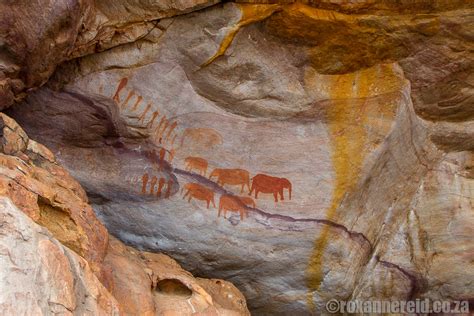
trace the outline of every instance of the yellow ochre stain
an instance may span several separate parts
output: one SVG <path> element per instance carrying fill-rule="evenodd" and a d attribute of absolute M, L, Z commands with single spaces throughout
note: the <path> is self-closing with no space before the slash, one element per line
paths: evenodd
<path fill-rule="evenodd" d="M 217 58 L 223 55 L 232 42 L 235 36 L 242 27 L 247 25 L 253 23 L 264 20 L 270 16 L 275 12 L 281 8 L 281 6 L 276 4 L 272 5 L 248 4 L 237 4 L 241 12 L 241 17 L 238 23 L 230 27 L 229 31 L 221 42 L 218 51 L 206 62 L 200 67 L 206 66 L 213 62 Z"/>
<path fill-rule="evenodd" d="M 233 41 L 236 35 L 241 28 L 247 25 L 261 21 L 273 16 L 277 12 L 282 12 L 274 20 L 273 31 L 287 36 L 315 38 L 314 47 L 325 46 L 321 44 L 339 46 L 346 46 L 337 38 L 351 40 L 353 45 L 352 49 L 356 50 L 367 49 L 366 45 L 360 43 L 372 39 L 376 42 L 372 43 L 380 48 L 384 47 L 389 48 L 392 39 L 373 25 L 381 23 L 378 18 L 370 15 L 349 15 L 331 10 L 327 10 L 313 7 L 297 0 L 297 2 L 289 4 L 248 4 L 239 3 L 235 4 L 241 12 L 241 17 L 237 23 L 226 27 L 226 33 L 221 41 L 218 49 L 214 55 L 200 66 L 205 67 L 224 54 Z M 391 21 L 382 21 L 392 27 L 396 28 L 402 25 L 415 29 L 424 34 L 435 34 L 439 28 L 439 21 L 435 18 L 428 18 L 424 20 L 415 20 L 400 17 Z M 374 58 L 383 58 L 372 52 Z"/>
<path fill-rule="evenodd" d="M 314 8 L 301 3 L 296 3 L 287 5 L 273 4 L 241 4 L 237 4 L 241 12 L 241 17 L 238 23 L 229 27 L 229 30 L 221 42 L 219 48 L 215 54 L 200 67 L 203 67 L 209 65 L 216 59 L 224 54 L 232 42 L 239 30 L 244 26 L 264 20 L 273 14 L 278 11 L 284 11 L 291 15 L 292 14 L 302 14 L 305 16 L 315 20 L 331 21 L 336 20 L 352 20 L 350 16 L 331 11 Z"/>
<path fill-rule="evenodd" d="M 395 104 L 391 103 L 381 107 L 368 108 L 363 99 L 390 92 L 399 91 L 402 81 L 393 64 L 379 64 L 379 65 L 349 74 L 339 75 L 322 75 L 309 71 L 306 75 L 306 86 L 328 94 L 327 99 L 332 101 L 325 114 L 328 126 L 332 151 L 331 157 L 335 176 L 335 182 L 330 206 L 326 214 L 326 219 L 336 221 L 337 211 L 345 195 L 353 189 L 358 182 L 360 173 L 365 157 L 374 148 L 366 128 L 379 123 L 370 120 L 372 118 L 390 121 L 394 116 Z M 332 11 L 314 8 L 299 2 L 287 5 L 273 4 L 237 4 L 242 13 L 239 22 L 229 28 L 216 53 L 200 67 L 207 66 L 224 54 L 241 28 L 247 25 L 267 19 L 276 12 L 282 11 L 290 17 L 301 18 L 307 18 L 317 21 L 356 23 L 357 19 L 351 16 Z M 307 298 L 308 306 L 312 311 L 315 307 L 313 293 L 318 291 L 323 279 L 323 255 L 328 242 L 330 226 L 323 226 L 321 232 L 315 241 L 306 272 Z M 290 28 L 285 31 L 299 34 L 300 30 Z M 370 32 L 371 28 L 363 28 L 366 33 Z"/>
<path fill-rule="evenodd" d="M 332 150 L 332 158 L 335 180 L 331 203 L 326 214 L 326 219 L 336 221 L 337 211 L 346 193 L 350 192 L 358 182 L 361 169 L 365 158 L 370 149 L 367 128 L 370 123 L 370 116 L 378 114 L 368 108 L 364 98 L 399 89 L 400 85 L 400 77 L 396 76 L 392 64 L 383 64 L 350 74 L 340 75 L 323 76 L 325 81 L 323 89 L 327 89 L 329 100 L 333 100 L 325 113 L 329 131 Z M 318 291 L 324 277 L 323 264 L 324 252 L 329 240 L 330 227 L 325 225 L 315 241 L 306 272 L 306 279 L 308 291 L 307 296 L 307 304 L 310 309 L 314 311 L 314 292 Z M 395 104 L 390 104 L 378 115 L 389 115 L 388 119 L 393 119 Z M 318 79 L 323 79 L 320 75 Z"/>
<path fill-rule="evenodd" d="M 292 13 L 303 14 L 304 16 L 313 20 L 328 21 L 341 21 L 352 22 L 357 20 L 354 17 L 334 11 L 316 8 L 303 3 L 297 2 L 292 4 L 286 5 L 283 8 L 284 11 L 290 14 Z"/>
<path fill-rule="evenodd" d="M 271 16 L 276 12 L 280 11 L 284 11 L 288 16 L 292 16 L 298 18 L 307 18 L 311 20 L 331 22 L 340 21 L 351 23 L 357 20 L 352 16 L 336 12 L 312 7 L 299 2 L 289 4 L 248 4 L 236 3 L 241 12 L 241 17 L 238 23 L 228 27 L 227 33 L 221 42 L 219 48 L 215 54 L 200 66 L 203 67 L 209 65 L 216 59 L 224 54 L 232 42 L 239 30 L 244 26 L 264 20 Z M 293 32 L 291 31 L 297 32 L 299 36 L 301 31 L 288 29 L 286 31 Z"/>

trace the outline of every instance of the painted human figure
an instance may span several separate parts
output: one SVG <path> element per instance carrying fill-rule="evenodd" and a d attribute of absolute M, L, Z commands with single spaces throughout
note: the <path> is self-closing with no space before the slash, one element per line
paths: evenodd
<path fill-rule="evenodd" d="M 161 172 L 164 168 L 164 166 L 166 150 L 165 148 L 161 148 L 160 152 L 159 153 L 159 169 Z"/>
<path fill-rule="evenodd" d="M 151 195 L 155 194 L 154 193 L 155 186 L 158 180 L 156 176 L 153 176 L 150 183 L 150 190 L 149 194 Z"/>
<path fill-rule="evenodd" d="M 166 182 L 166 179 L 162 177 L 159 180 L 157 195 L 157 197 L 161 197 L 162 190 Z"/>
<path fill-rule="evenodd" d="M 142 179 L 142 191 L 141 189 L 142 194 L 146 194 L 146 188 L 149 178 L 149 177 L 148 173 L 144 173 L 146 174 L 143 174 Z"/>
<path fill-rule="evenodd" d="M 166 193 L 165 198 L 169 198 L 171 194 L 171 190 L 174 182 L 173 181 L 172 179 L 169 179 L 167 185 L 167 189 Z"/>

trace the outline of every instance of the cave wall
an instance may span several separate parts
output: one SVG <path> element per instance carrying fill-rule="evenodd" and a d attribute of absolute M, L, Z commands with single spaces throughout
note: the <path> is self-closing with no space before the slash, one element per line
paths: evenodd
<path fill-rule="evenodd" d="M 142 11 L 116 9 L 107 15 L 110 22 L 119 17 L 135 27 L 146 20 L 148 27 L 139 31 L 121 28 L 124 37 L 115 37 L 93 51 L 79 42 L 85 33 L 81 31 L 69 58 L 76 58 L 60 65 L 47 85 L 29 94 L 23 102 L 7 110 L 33 138 L 47 145 L 87 192 L 96 213 L 111 233 L 131 246 L 152 251 L 164 251 L 197 275 L 230 279 L 246 296 L 251 311 L 259 315 L 320 313 L 329 298 L 398 299 L 428 298 L 439 299 L 472 299 L 472 253 L 469 241 L 472 234 L 472 132 L 472 42 L 473 8 L 462 1 L 448 4 L 432 1 L 419 6 L 403 3 L 395 8 L 387 1 L 346 4 L 320 2 L 279 4 L 225 3 L 182 15 L 145 15 Z M 258 186 L 258 173 L 274 177 L 273 182 L 260 184 L 265 192 L 248 194 L 252 186 Z M 241 169 L 232 175 L 209 178 L 215 169 Z M 233 211 L 219 213 L 220 204 L 227 200 Z M 288 185 L 281 186 L 283 177 L 293 185 L 290 200 Z M 237 200 L 240 195 L 252 199 L 247 206 Z"/>

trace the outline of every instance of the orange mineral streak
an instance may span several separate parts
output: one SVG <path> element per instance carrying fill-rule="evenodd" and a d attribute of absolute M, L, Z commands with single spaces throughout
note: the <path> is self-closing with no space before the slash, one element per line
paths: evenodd
<path fill-rule="evenodd" d="M 336 21 L 353 22 L 357 20 L 351 16 L 328 10 L 318 9 L 298 2 L 291 4 L 237 4 L 242 13 L 239 22 L 229 27 L 229 31 L 221 42 L 218 51 L 200 67 L 209 66 L 214 60 L 223 55 L 231 44 L 236 35 L 241 28 L 247 25 L 265 20 L 277 12 L 283 11 L 287 16 L 299 19 L 301 18 L 321 22 L 332 22 Z M 302 36 L 301 31 L 296 27 L 294 30 L 288 29 L 285 31 L 299 33 L 294 35 Z M 309 32 L 312 30 L 305 30 Z"/>
<path fill-rule="evenodd" d="M 346 194 L 352 191 L 358 183 L 364 161 L 371 148 L 370 140 L 367 132 L 371 127 L 374 121 L 378 119 L 393 121 L 397 103 L 385 104 L 383 108 L 371 108 L 366 98 L 400 90 L 403 80 L 394 64 L 382 64 L 360 71 L 343 75 L 321 75 L 314 73 L 308 73 L 305 79 L 307 84 L 320 91 L 328 93 L 327 97 L 331 102 L 327 109 L 325 114 L 329 131 L 332 150 L 332 159 L 335 176 L 331 206 L 327 209 L 326 220 L 337 221 L 337 212 Z M 324 253 L 330 237 L 330 226 L 323 226 L 319 235 L 315 241 L 306 272 L 306 279 L 308 291 L 307 296 L 307 303 L 311 310 L 315 309 L 313 293 L 318 291 L 324 277 Z"/>
<path fill-rule="evenodd" d="M 277 11 L 281 9 L 281 6 L 277 4 L 270 4 L 272 5 L 264 4 L 263 5 L 257 4 L 238 4 L 239 8 L 241 11 L 241 17 L 238 23 L 229 27 L 229 31 L 228 32 L 220 44 L 218 51 L 206 62 L 200 67 L 206 66 L 210 64 L 216 59 L 224 54 L 238 32 L 242 27 L 253 23 L 261 21 L 267 18 Z"/>
<path fill-rule="evenodd" d="M 303 3 L 297 2 L 290 5 L 286 5 L 283 10 L 288 14 L 292 14 L 303 15 L 308 18 L 315 20 L 324 21 L 343 21 L 352 22 L 356 20 L 355 18 L 350 15 L 343 14 L 335 11 L 330 10 L 326 10 L 313 7 L 306 5 Z"/>

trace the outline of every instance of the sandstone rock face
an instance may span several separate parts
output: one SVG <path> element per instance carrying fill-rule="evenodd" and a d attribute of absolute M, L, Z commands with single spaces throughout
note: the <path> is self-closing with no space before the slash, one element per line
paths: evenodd
<path fill-rule="evenodd" d="M 5 315 L 50 315 L 54 314 L 69 315 L 120 315 L 119 304 L 95 276 L 87 261 L 68 248 L 63 245 L 46 229 L 35 223 L 21 211 L 7 198 L 1 196 L 0 201 L 0 278 L 1 282 L 0 305 L 0 312 Z"/>
<path fill-rule="evenodd" d="M 251 311 L 259 315 L 320 314 L 329 298 L 346 299 L 468 299 L 474 297 L 471 241 L 473 217 L 473 135 L 472 120 L 473 76 L 473 5 L 464 1 L 428 1 L 418 4 L 403 0 L 396 7 L 391 1 L 314 1 L 307 3 L 249 3 L 216 5 L 200 11 L 160 20 L 151 32 L 122 29 L 123 35 L 105 37 L 97 53 L 92 53 L 85 33 L 80 33 L 71 57 L 89 54 L 61 66 L 48 86 L 30 94 L 25 102 L 8 111 L 36 139 L 48 146 L 88 193 L 93 208 L 112 234 L 126 243 L 148 251 L 165 251 L 196 275 L 228 279 L 245 294 Z M 135 294 L 143 284 L 157 290 L 163 276 L 154 270 L 155 255 L 141 254 L 146 259 L 127 260 L 132 249 L 113 245 L 105 261 L 115 271 L 114 280 L 137 280 Z M 200 289 L 213 293 L 215 284 L 182 278 L 162 285 L 176 296 L 194 297 L 191 305 L 181 300 L 183 310 L 240 310 L 239 300 L 207 299 Z M 161 305 L 164 294 L 128 295 L 119 288 L 112 290 L 118 301 L 148 314 Z M 117 15 L 104 13 L 110 21 L 126 17 L 138 25 L 151 26 L 146 13 L 110 7 Z M 20 153 L 25 146 L 16 135 L 10 151 Z M 92 20 L 101 18 L 91 13 Z"/>
<path fill-rule="evenodd" d="M 13 119 L 0 112 L 1 139 L 0 248 L 0 278 L 1 282 L 0 313 L 7 315 L 48 315 L 52 314 L 77 315 L 189 315 L 197 313 L 208 315 L 249 315 L 243 295 L 230 283 L 220 280 L 195 279 L 190 273 L 183 270 L 175 261 L 163 254 L 140 252 L 127 247 L 114 238 L 109 245 L 109 235 L 105 228 L 97 219 L 81 186 L 57 163 L 54 155 L 44 146 L 30 139 L 20 126 Z"/>
<path fill-rule="evenodd" d="M 47 229 L 36 224 L 16 207 L 8 198 L 2 197 L 0 201 L 0 222 L 1 226 L 0 243 L 0 278 L 1 282 L 0 311 L 6 315 L 49 315 L 53 314 L 72 315 L 194 315 L 198 313 L 205 315 L 250 315 L 246 308 L 245 299 L 239 291 L 230 283 L 220 280 L 195 279 L 190 273 L 185 271 L 172 259 L 162 254 L 141 253 L 126 247 L 117 240 L 112 239 L 104 267 L 112 272 L 110 293 L 94 274 L 87 261 L 55 239 Z"/>
<path fill-rule="evenodd" d="M 0 54 L 0 110 L 25 97 L 27 91 L 42 85 L 48 80 L 58 64 L 65 60 L 114 47 L 146 37 L 159 37 L 162 30 L 159 19 L 192 11 L 217 3 L 217 0 L 177 1 L 148 1 L 138 0 L 116 1 L 68 0 L 50 1 L 3 1 L 0 5 L 0 46 L 2 50 Z"/>
<path fill-rule="evenodd" d="M 114 287 L 111 292 L 123 308 L 126 315 L 192 315 L 196 313 L 206 315 L 249 315 L 243 295 L 231 283 L 220 280 L 195 279 L 189 272 L 185 271 L 172 259 L 166 255 L 146 252 L 139 252 L 125 245 L 113 238 L 104 265 L 113 272 Z"/>
<path fill-rule="evenodd" d="M 20 126 L 13 120 L 4 114 L 0 112 L 0 125 L 2 132 L 0 141 L 2 146 L 0 156 L 1 165 L 0 174 L 0 183 L 1 195 L 9 197 L 20 209 L 38 223 L 48 228 L 54 237 L 88 261 L 95 272 L 99 272 L 107 248 L 108 236 L 107 230 L 98 220 L 88 202 L 86 194 L 80 185 L 69 174 L 64 168 L 57 164 L 55 156 L 44 146 L 30 139 Z"/>

